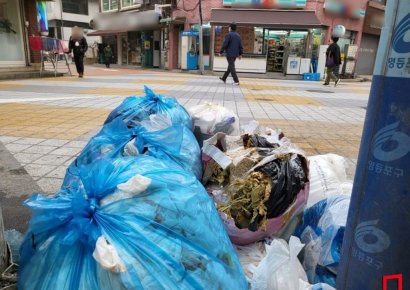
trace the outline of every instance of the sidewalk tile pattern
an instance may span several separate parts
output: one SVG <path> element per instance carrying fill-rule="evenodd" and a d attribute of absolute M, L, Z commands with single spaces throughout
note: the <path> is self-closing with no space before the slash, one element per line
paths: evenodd
<path fill-rule="evenodd" d="M 183 105 L 188 108 L 201 103 L 210 102 L 222 105 L 234 111 L 243 122 L 255 119 L 263 125 L 280 129 L 309 155 L 333 153 L 345 156 L 349 167 L 349 178 L 354 174 L 370 87 L 370 83 L 342 83 L 337 87 L 323 87 L 320 82 L 313 82 L 243 78 L 239 87 L 233 85 L 231 79 L 224 85 L 217 77 L 154 71 L 123 69 L 105 69 L 87 66 L 85 78 L 68 77 L 11 81 L 0 82 L 0 140 L 46 193 L 53 193 L 60 187 L 67 167 L 90 139 L 100 128 L 108 113 L 130 95 L 142 95 L 145 84 L 158 93 L 175 97 Z"/>

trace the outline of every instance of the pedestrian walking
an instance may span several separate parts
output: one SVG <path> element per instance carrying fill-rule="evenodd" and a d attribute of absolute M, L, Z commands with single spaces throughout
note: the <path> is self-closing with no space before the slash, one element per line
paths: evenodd
<path fill-rule="evenodd" d="M 340 47 L 337 43 L 339 39 L 340 38 L 332 37 L 332 42 L 329 46 L 326 52 L 326 77 L 324 85 L 329 85 L 330 81 L 331 80 L 335 81 L 335 86 L 339 85 L 340 79 L 338 72 L 341 61 Z M 337 74 L 335 75 L 336 70 Z"/>
<path fill-rule="evenodd" d="M 222 47 L 220 51 L 220 55 L 226 51 L 226 56 L 228 64 L 227 70 L 224 74 L 220 79 L 225 83 L 230 73 L 234 81 L 234 84 L 239 85 L 239 80 L 236 71 L 235 64 L 236 58 L 241 59 L 243 52 L 243 48 L 242 41 L 240 35 L 236 31 L 237 27 L 235 23 L 231 23 L 229 26 L 229 33 L 225 37 Z"/>
<path fill-rule="evenodd" d="M 79 78 L 82 78 L 84 74 L 84 57 L 88 47 L 87 41 L 83 35 L 81 28 L 74 26 L 72 29 L 72 34 L 69 41 L 69 52 L 73 54 L 75 63 Z"/>
<path fill-rule="evenodd" d="M 113 52 L 111 47 L 108 43 L 107 45 L 104 49 L 105 64 L 107 68 L 110 68 L 111 61 L 113 56 Z"/>

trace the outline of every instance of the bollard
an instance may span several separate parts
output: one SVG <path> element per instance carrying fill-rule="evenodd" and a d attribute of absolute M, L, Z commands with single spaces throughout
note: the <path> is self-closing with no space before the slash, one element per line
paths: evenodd
<path fill-rule="evenodd" d="M 337 290 L 410 290 L 410 0 L 387 0 L 385 23 L 382 31 L 361 145 L 342 251 L 342 257 L 338 272 Z"/>

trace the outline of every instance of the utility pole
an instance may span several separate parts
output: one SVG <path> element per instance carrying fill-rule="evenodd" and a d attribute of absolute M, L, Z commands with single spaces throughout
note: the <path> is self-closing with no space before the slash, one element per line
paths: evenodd
<path fill-rule="evenodd" d="M 342 249 L 342 256 L 337 273 L 337 289 L 362 290 L 401 289 L 410 289 L 410 236 L 408 230 L 410 226 L 410 200 L 409 196 L 410 164 L 410 73 L 402 63 L 410 57 L 410 48 L 407 36 L 409 35 L 410 4 L 408 0 L 389 0 L 386 7 L 385 20 L 378 49 L 365 125 L 361 145 Z M 392 173 L 386 172 L 391 169 Z"/>
<path fill-rule="evenodd" d="M 203 51 L 203 30 L 202 23 L 203 25 L 202 12 L 202 0 L 199 0 L 199 62 L 200 74 L 203 74 L 204 72 Z"/>

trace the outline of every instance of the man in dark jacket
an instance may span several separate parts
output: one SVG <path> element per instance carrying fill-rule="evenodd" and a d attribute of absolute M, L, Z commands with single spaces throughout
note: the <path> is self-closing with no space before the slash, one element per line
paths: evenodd
<path fill-rule="evenodd" d="M 228 60 L 228 66 L 227 70 L 224 75 L 220 79 L 225 83 L 230 73 L 233 77 L 235 85 L 239 85 L 239 80 L 237 74 L 236 75 L 235 61 L 238 56 L 240 60 L 243 53 L 243 48 L 241 39 L 240 35 L 236 31 L 237 27 L 235 23 L 229 24 L 229 33 L 225 37 L 222 47 L 219 54 L 226 52 L 227 62 Z"/>
<path fill-rule="evenodd" d="M 82 78 L 84 73 L 84 64 L 83 62 L 85 54 L 88 48 L 88 45 L 86 40 L 82 34 L 81 28 L 80 28 L 76 26 L 72 28 L 72 34 L 69 41 L 69 50 L 70 54 L 72 52 L 74 56 L 74 60 L 79 77 Z"/>
<path fill-rule="evenodd" d="M 329 85 L 331 79 L 335 81 L 335 86 L 339 85 L 340 79 L 335 73 L 334 73 L 337 68 L 337 71 L 341 63 L 341 59 L 340 48 L 337 43 L 339 39 L 340 38 L 333 37 L 332 40 L 332 44 L 330 44 L 326 52 L 326 77 L 324 85 Z"/>

